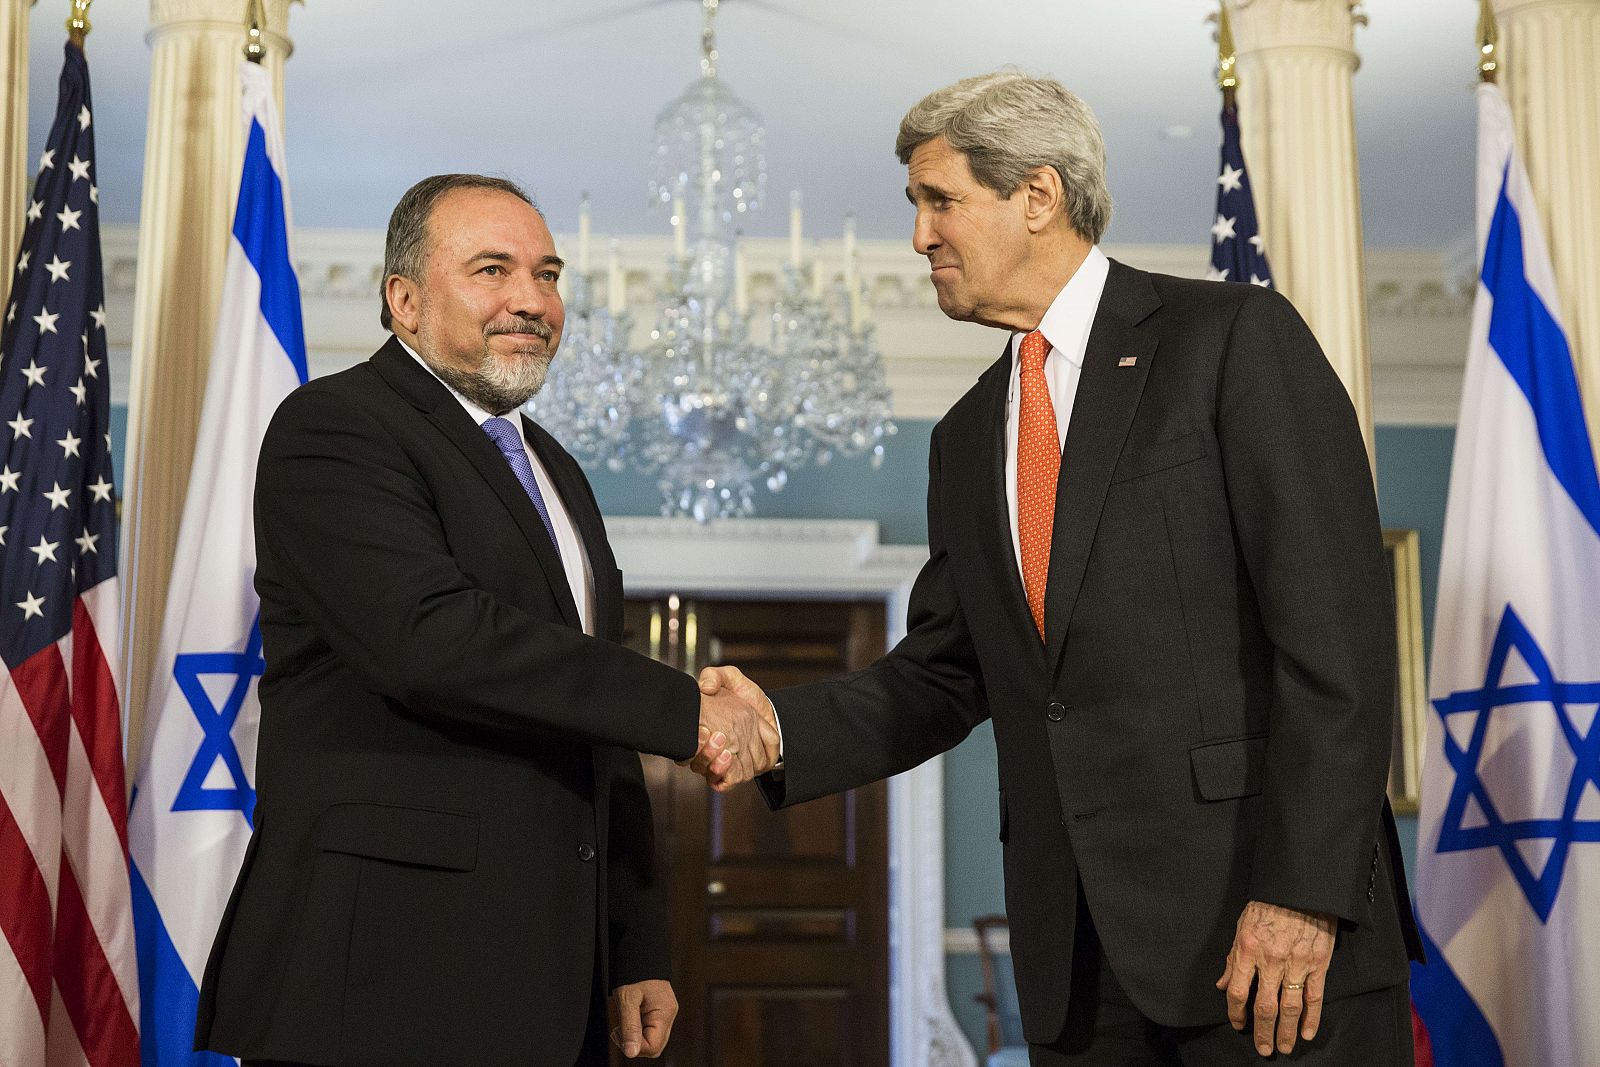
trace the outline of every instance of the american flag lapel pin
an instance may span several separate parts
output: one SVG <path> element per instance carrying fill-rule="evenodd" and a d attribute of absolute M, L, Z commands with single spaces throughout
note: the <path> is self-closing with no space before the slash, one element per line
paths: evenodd
<path fill-rule="evenodd" d="M 1127 368 L 1136 366 L 1137 360 L 1137 356 L 1124 356 L 1119 359 L 1117 366 L 1120 368 Z"/>

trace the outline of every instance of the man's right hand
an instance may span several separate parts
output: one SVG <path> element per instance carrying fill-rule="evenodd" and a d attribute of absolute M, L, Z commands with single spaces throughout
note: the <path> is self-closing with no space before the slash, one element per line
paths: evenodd
<path fill-rule="evenodd" d="M 690 762 L 695 771 L 704 775 L 715 791 L 724 792 L 771 770 L 778 763 L 780 739 L 766 700 L 751 702 L 733 688 L 718 687 L 709 692 L 702 683 L 699 732 L 700 749 Z"/>

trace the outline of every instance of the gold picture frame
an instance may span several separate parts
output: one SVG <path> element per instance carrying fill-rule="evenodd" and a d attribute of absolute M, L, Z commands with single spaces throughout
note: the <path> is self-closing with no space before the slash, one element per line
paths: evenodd
<path fill-rule="evenodd" d="M 1416 529 L 1384 529 L 1383 540 L 1393 587 L 1398 661 L 1388 793 L 1393 810 L 1401 814 L 1416 814 L 1419 800 L 1421 749 L 1425 734 L 1427 702 L 1421 597 L 1419 539 Z"/>

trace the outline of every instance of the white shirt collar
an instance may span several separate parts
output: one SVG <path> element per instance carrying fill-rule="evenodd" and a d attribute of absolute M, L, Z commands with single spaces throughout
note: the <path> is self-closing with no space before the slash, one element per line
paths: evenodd
<path fill-rule="evenodd" d="M 462 405 L 480 427 L 489 419 L 495 417 L 444 381 L 420 356 L 417 352 L 396 335 L 396 340 L 407 353 L 425 370 L 443 385 Z M 517 412 L 513 411 L 504 416 L 516 426 L 519 434 L 522 435 L 521 419 L 516 417 Z"/>
<path fill-rule="evenodd" d="M 1054 350 L 1081 369 L 1089 334 L 1104 288 L 1109 269 L 1109 260 L 1096 244 L 1049 306 L 1038 327 Z M 1013 354 L 1015 354 L 1023 333 L 1013 334 Z"/>

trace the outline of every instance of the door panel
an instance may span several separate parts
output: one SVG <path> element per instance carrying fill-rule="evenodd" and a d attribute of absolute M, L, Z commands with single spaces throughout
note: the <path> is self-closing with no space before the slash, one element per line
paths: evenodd
<path fill-rule="evenodd" d="M 670 890 L 675 988 L 682 1010 L 664 1061 L 682 1067 L 878 1066 L 888 1060 L 887 791 L 882 783 L 773 814 L 752 786 L 722 796 L 709 791 L 700 778 L 657 757 L 644 758 Z M 628 602 L 625 615 L 628 644 L 687 671 L 721 662 L 736 665 L 769 691 L 836 675 L 865 665 L 884 651 L 884 605 L 880 602 L 790 602 L 706 601 L 675 596 Z"/>

